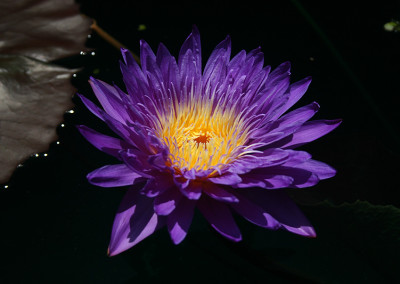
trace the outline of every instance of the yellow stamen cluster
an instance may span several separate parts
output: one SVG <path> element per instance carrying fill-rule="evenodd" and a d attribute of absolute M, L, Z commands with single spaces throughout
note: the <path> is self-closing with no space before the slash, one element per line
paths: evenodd
<path fill-rule="evenodd" d="M 214 95 L 210 98 L 202 97 L 194 99 L 193 94 L 190 99 L 185 102 L 174 102 L 162 113 L 158 113 L 160 124 L 157 134 L 165 144 L 169 147 L 170 153 L 171 166 L 179 171 L 184 168 L 188 170 L 192 169 L 201 170 L 220 168 L 230 163 L 243 154 L 246 147 L 243 146 L 247 141 L 250 126 L 246 126 L 242 113 L 238 114 L 235 107 L 228 109 L 223 108 L 224 103 L 219 101 L 213 108 L 214 100 Z"/>

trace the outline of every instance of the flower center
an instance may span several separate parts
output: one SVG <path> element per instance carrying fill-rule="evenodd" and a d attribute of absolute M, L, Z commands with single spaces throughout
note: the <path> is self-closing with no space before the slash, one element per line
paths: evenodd
<path fill-rule="evenodd" d="M 198 147 L 200 143 L 201 143 L 205 144 L 209 142 L 210 137 L 206 134 L 202 134 L 193 140 L 198 144 Z"/>
<path fill-rule="evenodd" d="M 178 171 L 194 169 L 198 171 L 210 169 L 219 170 L 236 159 L 246 151 L 246 144 L 250 127 L 242 115 L 237 113 L 234 107 L 230 108 L 226 107 L 214 102 L 213 98 L 207 98 L 203 97 L 196 98 L 192 95 L 190 100 L 171 103 L 172 100 L 168 100 L 169 104 L 163 104 L 164 110 L 157 114 L 160 122 L 159 126 L 156 129 L 156 134 L 165 144 L 169 148 L 170 154 L 170 162 L 167 163 Z"/>

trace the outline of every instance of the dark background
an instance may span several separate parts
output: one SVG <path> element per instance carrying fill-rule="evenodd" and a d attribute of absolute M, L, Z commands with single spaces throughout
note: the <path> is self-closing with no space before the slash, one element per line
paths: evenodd
<path fill-rule="evenodd" d="M 60 144 L 52 143 L 46 157 L 31 158 L 16 170 L 6 189 L 0 192 L 2 260 L 0 279 L 7 283 L 128 283 L 175 282 L 182 279 L 188 282 L 279 283 L 390 283 L 400 279 L 398 274 L 400 246 L 400 196 L 398 183 L 400 134 L 398 105 L 399 99 L 400 33 L 384 31 L 383 25 L 393 19 L 400 20 L 400 4 L 397 0 L 370 3 L 349 1 L 342 5 L 334 1 L 267 1 L 260 3 L 249 1 L 237 4 L 226 1 L 178 4 L 120 0 L 106 1 L 80 0 L 82 13 L 97 20 L 98 25 L 138 54 L 139 40 L 144 39 L 156 50 L 158 43 L 163 42 L 174 56 L 178 54 L 180 46 L 196 23 L 201 34 L 204 63 L 214 47 L 229 34 L 232 39 L 232 54 L 261 46 L 265 56 L 265 64 L 275 67 L 286 60 L 292 62 L 292 82 L 311 75 L 314 81 L 297 106 L 316 101 L 322 106 L 316 118 L 343 119 L 342 125 L 332 133 L 302 148 L 338 170 L 338 175 L 312 188 L 290 192 L 314 225 L 319 236 L 315 239 L 305 239 L 283 231 L 274 232 L 259 228 L 238 219 L 244 239 L 240 244 L 233 244 L 216 235 L 208 226 L 201 216 L 196 215 L 188 237 L 179 247 L 172 244 L 166 230 L 161 230 L 124 254 L 109 258 L 106 254 L 113 218 L 124 190 L 97 188 L 88 184 L 85 177 L 89 171 L 115 161 L 90 145 L 79 135 L 74 125 L 84 124 L 104 132 L 109 131 L 85 109 L 75 96 L 75 113 L 65 115 L 64 126 L 57 129 Z M 64 66 L 84 68 L 71 80 L 81 94 L 92 96 L 87 80 L 90 75 L 123 86 L 118 64 L 120 52 L 93 32 L 86 45 L 96 54 L 79 55 L 56 62 Z M 138 30 L 140 24 L 147 26 L 145 30 Z"/>

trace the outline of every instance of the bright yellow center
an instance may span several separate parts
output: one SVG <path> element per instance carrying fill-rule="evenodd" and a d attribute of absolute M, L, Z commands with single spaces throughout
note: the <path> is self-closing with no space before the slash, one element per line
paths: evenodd
<path fill-rule="evenodd" d="M 159 129 L 157 129 L 157 136 L 162 139 L 169 148 L 171 165 L 178 173 L 182 169 L 189 169 L 203 170 L 221 168 L 225 165 L 230 163 L 245 153 L 246 147 L 244 146 L 248 138 L 249 126 L 245 127 L 244 119 L 241 114 L 238 115 L 235 108 L 227 109 L 218 106 L 213 108 L 213 98 L 203 98 L 195 100 L 191 99 L 184 103 L 175 102 L 164 114 L 158 114 L 161 123 Z"/>

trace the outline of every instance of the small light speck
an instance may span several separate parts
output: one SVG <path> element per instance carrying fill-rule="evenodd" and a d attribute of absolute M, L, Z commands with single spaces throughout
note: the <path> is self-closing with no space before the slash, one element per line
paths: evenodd
<path fill-rule="evenodd" d="M 60 145 L 60 141 L 57 141 L 56 144 L 59 145 Z"/>
<path fill-rule="evenodd" d="M 73 110 L 68 110 L 67 113 L 72 114 L 76 111 Z"/>
<path fill-rule="evenodd" d="M 309 57 L 310 62 L 311 61 L 315 61 L 315 58 L 313 57 Z"/>
<path fill-rule="evenodd" d="M 75 73 L 71 76 L 75 78 L 77 77 L 77 74 Z"/>
<path fill-rule="evenodd" d="M 44 153 L 43 156 L 46 157 L 49 155 L 46 153 Z"/>
<path fill-rule="evenodd" d="M 4 189 L 8 189 L 9 186 L 8 185 L 4 185 Z"/>
<path fill-rule="evenodd" d="M 33 156 L 38 157 L 39 157 L 39 154 L 37 153 Z"/>
<path fill-rule="evenodd" d="M 17 168 L 19 168 L 23 167 L 23 164 L 19 164 L 18 163 Z"/>
<path fill-rule="evenodd" d="M 90 39 L 92 36 L 91 34 L 90 34 L 86 37 Z"/>
<path fill-rule="evenodd" d="M 59 126 L 64 127 L 65 127 L 65 124 L 62 124 Z"/>
<path fill-rule="evenodd" d="M 86 55 L 86 52 L 82 51 L 81 50 L 80 55 Z"/>
<path fill-rule="evenodd" d="M 96 53 L 93 51 L 91 53 L 92 56 L 95 56 Z"/>
<path fill-rule="evenodd" d="M 141 24 L 139 25 L 138 26 L 138 31 L 143 31 L 147 29 L 146 25 L 142 24 Z"/>

